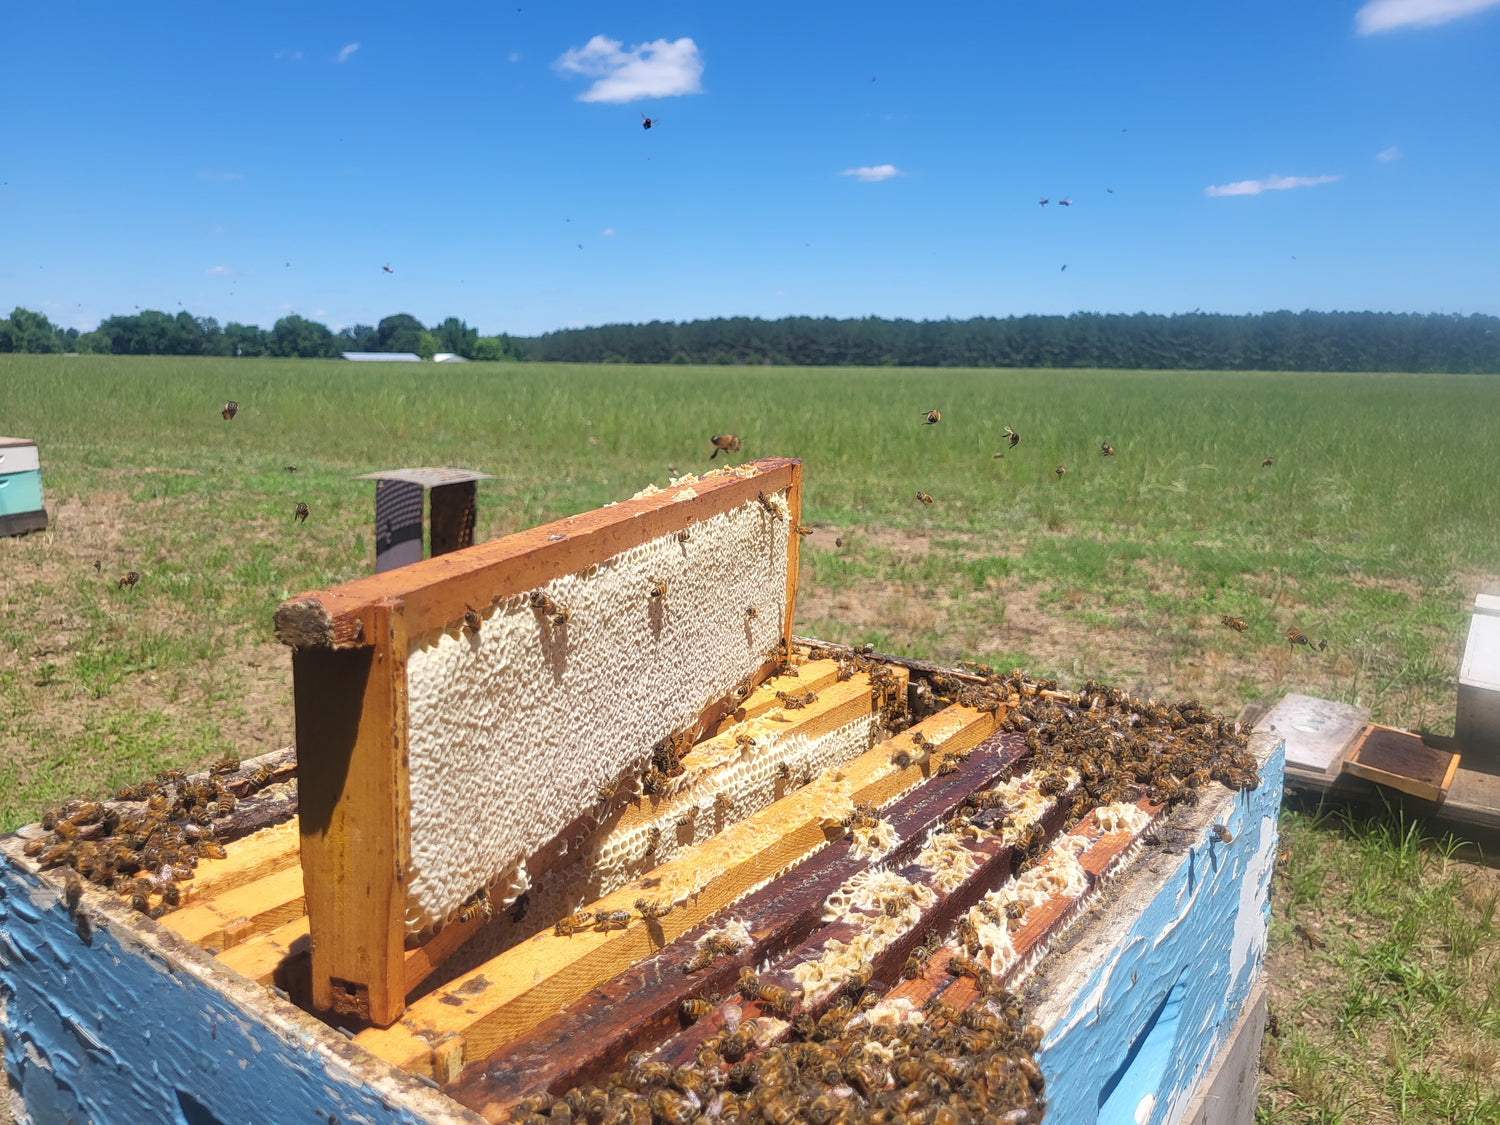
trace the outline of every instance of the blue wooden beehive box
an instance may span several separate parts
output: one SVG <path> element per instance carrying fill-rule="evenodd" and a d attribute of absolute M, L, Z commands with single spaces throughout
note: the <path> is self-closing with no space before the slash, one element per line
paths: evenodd
<path fill-rule="evenodd" d="M 293 650 L 299 749 L 121 793 L 113 807 L 70 803 L 0 842 L 0 1035 L 13 1106 L 23 1122 L 521 1122 L 556 1121 L 697 1120 L 801 1120 L 773 1078 L 797 1049 L 810 1122 L 840 1098 L 854 1121 L 884 1097 L 943 1098 L 1008 1122 L 1224 1123 L 1252 1120 L 1270 885 L 1286 747 L 1184 702 L 1169 708 L 1092 685 L 1075 694 L 1024 677 L 941 667 L 791 636 L 801 465 L 779 458 L 642 494 L 615 506 L 283 602 L 277 632 Z M 524 699 L 489 677 L 526 652 L 537 699 L 575 667 L 592 677 L 571 706 L 594 713 L 618 701 L 681 706 L 689 724 L 656 727 L 614 774 L 580 775 L 579 762 L 622 743 L 618 716 L 589 742 L 571 737 L 522 777 L 505 770 L 576 717 L 568 708 L 516 728 L 532 742 L 475 752 L 495 713 L 440 744 L 432 736 L 466 707 Z M 522 824 L 555 779 L 554 801 L 579 804 L 523 852 L 525 867 L 451 880 L 455 910 L 409 915 L 417 845 Z M 589 654 L 633 628 L 630 651 L 661 651 L 667 631 L 716 614 L 731 627 L 710 644 L 678 646 L 695 664 L 733 657 L 745 663 L 690 697 L 640 689 L 647 674 Z M 474 790 L 487 784 L 516 799 L 505 816 L 484 816 Z M 440 792 L 391 783 L 424 754 Z M 903 1030 L 923 1053 L 894 1063 Z M 743 1094 L 747 1116 L 723 1109 Z"/>
<path fill-rule="evenodd" d="M 17 535 L 46 529 L 48 520 L 43 503 L 39 455 L 35 443 L 27 439 L 0 436 L 0 535 Z"/>

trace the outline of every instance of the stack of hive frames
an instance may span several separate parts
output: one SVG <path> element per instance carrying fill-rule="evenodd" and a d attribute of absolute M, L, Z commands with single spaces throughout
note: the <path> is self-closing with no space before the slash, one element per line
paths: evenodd
<path fill-rule="evenodd" d="M 1199 869 L 1203 870 L 1210 866 L 1217 868 L 1222 862 L 1227 869 L 1230 865 L 1225 859 L 1231 852 L 1208 836 L 1206 829 L 1210 819 L 1224 820 L 1233 826 L 1236 836 L 1233 852 L 1238 852 L 1241 847 L 1239 841 L 1254 836 L 1251 823 L 1237 823 L 1219 807 L 1227 800 L 1243 804 L 1243 798 L 1235 798 L 1226 793 L 1223 799 L 1205 805 L 1205 809 L 1189 811 L 1197 820 L 1188 824 L 1186 829 L 1170 830 L 1152 827 L 1152 831 L 1159 831 L 1169 842 L 1181 837 L 1185 831 L 1196 831 L 1199 836 L 1208 837 L 1197 845 L 1204 853 L 1199 859 Z M 922 777 L 922 767 L 918 765 L 891 769 L 904 758 L 903 749 L 910 752 L 916 744 L 915 736 L 925 729 L 932 732 L 927 736 L 935 742 L 941 740 L 941 728 L 954 720 L 954 716 L 939 714 L 904 738 L 871 752 L 871 756 L 877 755 L 884 761 L 871 771 L 871 777 L 887 770 L 885 794 L 899 793 L 911 783 L 910 779 Z M 1027 963 L 1034 961 L 1041 946 L 1033 938 L 1033 932 L 1054 932 L 1059 921 L 1065 920 L 1064 915 L 1077 912 L 1078 904 L 1076 900 L 1070 901 L 1067 895 L 1056 896 L 1043 908 L 1035 908 L 1023 918 L 1020 930 L 1012 936 L 1019 955 L 1017 962 L 1009 971 L 1013 974 L 1027 967 Z M 957 1005 L 965 999 L 964 989 L 970 986 L 967 978 L 954 978 L 939 966 L 944 965 L 943 954 L 937 952 L 927 962 L 928 972 L 916 980 L 897 984 L 895 998 L 901 1000 L 905 989 L 905 995 L 920 1000 L 925 987 L 936 989 L 945 987 L 945 1003 Z M 447 1077 L 440 1065 L 445 1061 L 450 1067 L 462 1058 L 462 1046 L 451 1039 L 438 1045 L 438 1049 L 430 1052 L 430 1061 L 439 1065 L 434 1067 L 434 1073 Z M 1089 871 L 1091 884 L 1097 883 L 1096 873 L 1105 873 L 1109 864 L 1120 862 L 1120 850 L 1104 851 L 1104 861 L 1093 861 L 1087 852 L 1081 857 L 1083 864 Z M 973 731 L 987 729 L 987 723 L 993 722 L 993 715 L 970 715 L 966 718 L 967 728 L 962 721 L 956 724 L 955 730 L 966 730 L 972 744 Z M 950 782 L 951 775 L 944 774 L 929 781 L 912 794 L 913 798 L 920 795 L 930 800 L 936 799 L 938 783 Z M 755 899 L 774 893 L 774 883 L 735 906 L 734 911 L 738 916 L 751 908 Z M 610 983 L 603 986 L 603 991 L 594 995 L 591 1002 L 596 1009 L 605 1011 L 609 1009 L 605 994 L 617 985 Z M 455 999 L 474 995 L 471 981 L 457 983 L 461 986 L 445 994 Z M 1180 849 L 1160 847 L 1148 850 L 1146 854 L 1160 864 L 1164 858 L 1162 852 Z M 710 919 L 708 924 L 694 932 L 700 937 L 708 929 L 720 928 L 723 919 Z M 159 929 L 155 924 L 136 917 L 133 926 L 149 930 Z M 1050 1079 L 1054 1078 L 1045 1049 L 1041 1059 Z M 465 1081 L 452 1088 L 458 1092 L 475 1072 L 482 1073 L 482 1067 L 465 1076 Z M 1262 854 L 1269 845 L 1263 837 L 1255 854 Z M 1263 802 L 1273 796 L 1270 792 L 1263 792 L 1254 798 Z M 1194 855 L 1190 853 L 1186 858 L 1179 854 L 1175 857 L 1181 866 L 1184 858 L 1190 863 Z M 644 969 L 654 959 L 648 958 L 636 967 L 637 971 Z M 826 847 L 816 859 L 823 860 L 832 852 Z M 1086 832 L 1089 826 L 1085 821 L 1075 832 Z M 791 874 L 796 875 L 799 870 L 805 874 L 808 865 L 804 864 Z M 874 787 L 866 785 L 861 791 L 868 793 L 874 792 Z M 569 1053 L 567 1049 L 553 1052 L 564 1057 Z M 898 948 L 890 957 L 898 958 L 902 951 Z M 571 1049 L 576 1052 L 579 1047 L 576 1039 Z M 621 1004 L 629 999 L 629 994 L 621 997 Z M 417 1067 L 419 1071 L 428 1063 L 424 1059 L 422 1064 Z M 1111 909 L 1119 909 L 1121 904 L 1116 902 Z M 888 811 L 887 816 L 898 815 L 893 811 Z M 668 950 L 663 950 L 662 955 L 671 955 Z M 954 712 L 961 712 L 963 708 L 954 708 Z M 1218 854 L 1222 847 L 1225 857 Z M 672 921 L 669 915 L 663 922 Z M 931 762 L 926 767 L 931 773 Z M 964 784 L 972 779 L 965 777 Z M 1040 1007 L 1045 1007 L 1046 997 Z M 1098 1050 L 1096 1043 L 1091 1049 Z M 366 1033 L 367 1042 L 371 1033 Z M 1085 932 L 1096 928 L 1088 927 Z M 1256 885 L 1252 879 L 1252 888 Z M 1121 1007 L 1117 1002 L 1114 1007 Z"/>

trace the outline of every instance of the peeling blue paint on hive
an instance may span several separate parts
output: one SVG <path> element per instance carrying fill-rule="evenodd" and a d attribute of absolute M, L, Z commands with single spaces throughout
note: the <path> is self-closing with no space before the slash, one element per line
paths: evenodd
<path fill-rule="evenodd" d="M 433 1119 L 394 1104 L 312 1040 L 316 1037 L 268 1023 L 264 1013 L 254 1012 L 126 933 L 117 936 L 108 917 L 96 925 L 74 923 L 51 887 L 0 860 L 0 1033 L 8 1082 L 31 1122 L 209 1125 L 316 1122 L 321 1125 L 417 1123 Z"/>
<path fill-rule="evenodd" d="M 1069 991 L 1069 996 L 1051 995 L 1054 1016 L 1037 1058 L 1047 1082 L 1048 1121 L 1110 1125 L 1157 1125 L 1178 1120 L 1241 1013 L 1264 959 L 1285 756 L 1284 743 L 1278 741 L 1261 766 L 1261 786 L 1235 795 L 1218 810 L 1219 820 L 1234 836 L 1228 845 L 1213 836 L 1211 819 L 1187 817 L 1195 826 L 1182 855 L 1150 855 L 1152 867 L 1165 869 L 1149 899 L 1109 908 L 1110 918 L 1130 920 L 1109 935 L 1093 934 L 1100 946 L 1075 958 L 1083 973 L 1048 973 L 1047 989 Z"/>

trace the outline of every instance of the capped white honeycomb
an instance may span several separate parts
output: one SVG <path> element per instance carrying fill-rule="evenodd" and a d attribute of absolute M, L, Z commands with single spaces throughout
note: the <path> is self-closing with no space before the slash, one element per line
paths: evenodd
<path fill-rule="evenodd" d="M 483 621 L 478 632 L 459 627 L 411 639 L 407 666 L 411 843 L 406 910 L 408 932 L 425 930 L 452 916 L 471 893 L 507 874 L 513 887 L 526 886 L 525 859 L 595 806 L 600 786 L 641 770 L 657 742 L 696 721 L 703 708 L 761 665 L 779 641 L 786 599 L 788 522 L 784 494 L 777 494 L 775 517 L 754 500 L 694 524 L 686 542 L 672 534 L 622 552 L 587 571 L 549 583 L 543 592 L 571 617 L 556 625 L 523 595 L 490 607 L 475 606 Z M 662 582 L 668 587 L 664 597 L 648 596 Z"/>

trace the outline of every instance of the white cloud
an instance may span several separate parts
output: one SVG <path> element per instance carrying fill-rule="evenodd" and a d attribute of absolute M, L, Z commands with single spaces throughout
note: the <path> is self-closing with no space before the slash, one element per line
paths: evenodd
<path fill-rule="evenodd" d="M 878 182 L 906 174 L 890 163 L 876 166 L 865 166 L 847 169 L 839 173 L 839 175 L 856 177 L 860 182 Z"/>
<path fill-rule="evenodd" d="M 578 96 L 578 100 L 586 102 L 622 103 L 645 98 L 655 98 L 702 93 L 701 80 L 704 66 L 698 47 L 691 38 L 681 38 L 671 43 L 664 38 L 623 49 L 622 42 L 596 34 L 584 47 L 568 49 L 553 65 L 562 74 L 578 74 L 595 79 L 594 84 Z"/>
<path fill-rule="evenodd" d="M 605 228 L 602 232 L 602 236 L 607 238 L 615 236 L 615 232 L 613 228 Z"/>
<path fill-rule="evenodd" d="M 275 52 L 273 58 L 280 60 L 282 59 L 295 61 L 302 59 L 303 55 L 302 50 L 288 49 L 283 49 Z"/>
<path fill-rule="evenodd" d="M 1361 35 L 1368 35 L 1411 27 L 1435 26 L 1483 11 L 1500 4 L 1500 0 L 1370 0 L 1355 13 L 1356 32 Z"/>
<path fill-rule="evenodd" d="M 206 269 L 206 274 L 213 276 L 233 276 L 235 271 L 227 266 L 217 265 Z"/>
<path fill-rule="evenodd" d="M 1382 162 L 1389 163 L 1401 159 L 1404 155 L 1398 146 L 1392 146 L 1383 150 L 1377 154 L 1377 159 Z"/>
<path fill-rule="evenodd" d="M 237 181 L 243 179 L 243 173 L 212 170 L 203 170 L 198 173 L 198 178 L 205 181 L 228 182 Z"/>
<path fill-rule="evenodd" d="M 357 40 L 344 46 L 339 52 L 337 56 L 337 60 L 340 64 L 346 61 L 360 48 L 360 43 Z"/>
<path fill-rule="evenodd" d="M 508 61 L 512 63 L 520 62 L 521 56 L 520 52 L 511 52 L 508 56 Z"/>
<path fill-rule="evenodd" d="M 1222 185 L 1211 185 L 1205 188 L 1205 194 L 1211 197 L 1251 195 L 1258 195 L 1266 191 L 1288 190 L 1293 188 L 1308 187 L 1335 182 L 1342 177 L 1331 175 L 1324 175 L 1312 177 L 1286 176 L 1273 175 L 1261 180 L 1245 180 Z"/>

